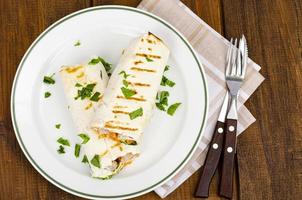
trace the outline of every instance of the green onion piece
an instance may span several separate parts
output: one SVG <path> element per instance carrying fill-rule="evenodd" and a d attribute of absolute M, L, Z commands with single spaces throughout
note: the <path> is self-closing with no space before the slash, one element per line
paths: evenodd
<path fill-rule="evenodd" d="M 169 70 L 170 66 L 168 65 L 166 65 L 164 71 L 164 72 Z"/>
<path fill-rule="evenodd" d="M 91 160 L 90 163 L 94 166 L 98 168 L 102 167 L 100 166 L 99 155 L 95 155 Z"/>
<path fill-rule="evenodd" d="M 56 81 L 52 78 L 53 74 L 52 76 L 44 76 L 43 81 L 44 83 L 49 84 L 54 84 L 55 82 Z"/>
<path fill-rule="evenodd" d="M 74 153 L 75 157 L 78 158 L 80 153 L 81 145 L 79 144 L 75 144 L 75 148 Z"/>
<path fill-rule="evenodd" d="M 123 94 L 126 98 L 130 98 L 132 96 L 136 94 L 136 92 L 134 90 L 128 89 L 124 87 L 122 87 L 121 90 Z"/>
<path fill-rule="evenodd" d="M 63 138 L 64 137 L 59 137 L 61 138 L 57 139 L 57 142 L 61 144 L 66 146 L 70 146 L 70 144 L 68 140 Z"/>
<path fill-rule="evenodd" d="M 123 85 L 126 87 L 128 87 L 129 84 L 128 83 L 126 80 L 123 80 Z"/>
<path fill-rule="evenodd" d="M 147 62 L 153 62 L 153 60 L 147 57 L 146 58 Z"/>
<path fill-rule="evenodd" d="M 77 84 L 76 82 L 75 87 L 82 87 L 82 85 L 78 83 Z"/>
<path fill-rule="evenodd" d="M 56 124 L 55 127 L 56 129 L 60 129 L 61 125 L 62 124 Z"/>
<path fill-rule="evenodd" d="M 65 150 L 63 146 L 61 145 L 60 145 L 58 150 L 56 151 L 60 154 L 64 154 L 65 152 Z"/>
<path fill-rule="evenodd" d="M 143 109 L 141 108 L 138 109 L 133 111 L 134 112 L 129 113 L 129 116 L 131 120 L 132 120 L 143 115 Z"/>
<path fill-rule="evenodd" d="M 168 114 L 172 116 L 173 116 L 178 107 L 182 104 L 180 103 L 175 103 L 170 106 L 169 107 L 167 111 Z"/>
<path fill-rule="evenodd" d="M 78 39 L 74 45 L 75 46 L 80 46 L 81 44 L 79 40 Z"/>
<path fill-rule="evenodd" d="M 127 74 L 124 70 L 120 72 L 119 75 L 123 75 L 123 76 L 126 80 L 128 76 L 129 78 L 130 74 Z"/>
<path fill-rule="evenodd" d="M 163 104 L 159 103 L 156 103 L 156 105 L 159 110 L 166 111 L 166 110 Z"/>
<path fill-rule="evenodd" d="M 91 65 L 95 65 L 101 62 L 103 65 L 107 73 L 108 72 L 111 70 L 111 64 L 107 62 L 102 58 L 100 57 L 96 57 L 98 58 L 94 58 L 91 60 L 90 61 L 88 64 Z"/>
<path fill-rule="evenodd" d="M 82 161 L 80 162 L 85 163 L 89 163 L 88 159 L 86 155 L 84 155 Z"/>
<path fill-rule="evenodd" d="M 47 98 L 51 96 L 51 93 L 47 91 L 46 93 L 45 91 L 44 97 Z"/>
<path fill-rule="evenodd" d="M 91 101 L 95 101 L 95 102 L 99 101 L 101 93 L 99 92 L 95 92 L 94 94 L 90 99 Z"/>
<path fill-rule="evenodd" d="M 167 78 L 168 77 L 163 76 L 161 82 L 161 84 L 159 85 L 172 87 L 175 85 L 175 82 L 172 81 Z"/>
<path fill-rule="evenodd" d="M 90 137 L 84 133 L 80 133 L 82 134 L 77 135 L 83 140 L 81 144 L 86 144 L 90 139 Z"/>

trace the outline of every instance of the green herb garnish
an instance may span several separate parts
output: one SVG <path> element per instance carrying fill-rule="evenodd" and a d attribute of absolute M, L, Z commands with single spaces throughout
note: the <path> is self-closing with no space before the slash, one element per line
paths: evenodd
<path fill-rule="evenodd" d="M 94 95 L 89 99 L 92 101 L 93 101 L 97 102 L 100 98 L 101 93 L 99 92 L 95 92 Z"/>
<path fill-rule="evenodd" d="M 168 65 L 166 65 L 164 71 L 164 72 L 169 70 L 170 66 Z"/>
<path fill-rule="evenodd" d="M 56 124 L 55 127 L 56 129 L 60 129 L 61 125 L 62 124 Z"/>
<path fill-rule="evenodd" d="M 122 76 L 126 79 L 128 79 L 126 78 L 130 76 L 130 74 L 128 74 L 124 71 L 121 71 L 119 74 L 120 75 L 124 75 Z"/>
<path fill-rule="evenodd" d="M 170 105 L 167 111 L 168 114 L 172 116 L 173 116 L 178 107 L 182 104 L 180 103 L 175 103 L 171 105 Z"/>
<path fill-rule="evenodd" d="M 65 150 L 63 146 L 61 145 L 60 145 L 58 150 L 57 148 L 57 152 L 60 154 L 64 154 L 65 152 Z"/>
<path fill-rule="evenodd" d="M 91 65 L 95 65 L 101 62 L 105 68 L 106 72 L 109 72 L 111 69 L 111 64 L 107 62 L 102 58 L 100 57 L 96 57 L 98 58 L 94 58 L 87 64 Z"/>
<path fill-rule="evenodd" d="M 44 97 L 47 98 L 51 96 L 51 93 L 47 91 L 47 92 L 44 93 Z"/>
<path fill-rule="evenodd" d="M 43 81 L 44 83 L 49 84 L 54 84 L 55 82 L 55 80 L 53 78 L 54 74 L 51 76 L 44 76 Z"/>
<path fill-rule="evenodd" d="M 78 158 L 80 153 L 81 145 L 79 144 L 75 144 L 75 148 L 74 153 L 75 157 Z"/>
<path fill-rule="evenodd" d="M 167 78 L 168 77 L 163 76 L 161 82 L 161 84 L 159 85 L 172 87 L 175 85 L 175 82 L 172 81 Z"/>
<path fill-rule="evenodd" d="M 70 144 L 68 140 L 61 137 L 56 141 L 59 143 L 66 146 L 70 146 Z"/>
<path fill-rule="evenodd" d="M 78 96 L 75 97 L 75 101 L 76 100 L 79 98 L 81 98 L 81 100 L 85 99 L 86 98 L 90 98 L 92 94 L 92 92 L 94 88 L 97 85 L 94 83 L 92 84 L 88 84 L 87 86 L 83 87 L 79 90 L 78 91 Z"/>
<path fill-rule="evenodd" d="M 91 160 L 90 163 L 94 166 L 98 168 L 102 167 L 100 166 L 99 155 L 95 155 Z"/>
<path fill-rule="evenodd" d="M 141 108 L 138 109 L 130 113 L 129 114 L 130 119 L 132 120 L 143 115 L 143 109 Z"/>
<path fill-rule="evenodd" d="M 168 101 L 169 93 L 168 91 L 162 91 L 161 93 L 160 91 L 159 99 L 159 103 L 160 103 L 167 106 L 168 105 Z"/>
<path fill-rule="evenodd" d="M 128 87 L 129 84 L 128 83 L 126 80 L 123 80 L 123 85 L 126 87 Z"/>
<path fill-rule="evenodd" d="M 132 96 L 136 94 L 136 92 L 134 90 L 128 89 L 124 87 L 122 87 L 121 90 L 123 94 L 126 98 L 130 98 Z"/>
<path fill-rule="evenodd" d="M 159 103 L 156 103 L 156 106 L 159 110 L 166 111 L 166 110 L 163 104 Z"/>
<path fill-rule="evenodd" d="M 153 60 L 147 57 L 146 58 L 147 62 L 153 62 Z"/>
<path fill-rule="evenodd" d="M 160 101 L 156 103 L 156 106 L 159 110 L 166 111 L 166 108 L 164 107 L 168 106 L 168 102 L 169 92 L 167 91 L 160 91 L 162 92 L 158 92 L 157 95 L 157 100 L 158 100 Z"/>
<path fill-rule="evenodd" d="M 81 87 L 83 86 L 79 83 L 77 83 L 76 82 L 75 87 Z"/>
<path fill-rule="evenodd" d="M 86 144 L 90 139 L 91 138 L 87 135 L 83 133 L 79 134 L 78 136 L 83 140 L 81 144 Z"/>
<path fill-rule="evenodd" d="M 81 44 L 79 40 L 78 39 L 74 45 L 75 46 L 80 46 Z"/>
<path fill-rule="evenodd" d="M 80 162 L 85 163 L 89 163 L 88 159 L 86 155 L 84 155 L 82 161 Z"/>

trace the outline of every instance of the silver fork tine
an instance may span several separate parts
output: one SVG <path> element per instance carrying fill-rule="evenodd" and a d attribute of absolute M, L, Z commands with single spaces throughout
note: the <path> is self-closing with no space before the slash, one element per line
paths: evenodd
<path fill-rule="evenodd" d="M 231 38 L 229 47 L 228 48 L 227 55 L 227 59 L 226 57 L 227 62 L 225 74 L 229 74 L 230 72 L 231 62 L 232 48 L 233 38 Z"/>
<path fill-rule="evenodd" d="M 236 72 L 236 76 L 240 77 L 242 73 L 242 56 L 241 47 L 243 43 L 242 37 L 239 41 L 237 53 L 237 62 L 236 67 L 237 65 Z"/>
<path fill-rule="evenodd" d="M 247 65 L 248 52 L 247 47 L 247 43 L 246 39 L 244 35 L 242 35 L 243 46 L 246 47 L 241 49 L 246 49 L 246 51 L 244 52 L 242 52 L 242 67 L 243 65 L 242 69 L 241 78 L 244 78 L 245 76 Z"/>
<path fill-rule="evenodd" d="M 237 39 L 236 37 L 233 48 L 232 49 L 232 54 L 231 58 L 232 57 L 231 72 L 229 75 L 234 76 L 236 72 L 236 53 Z"/>

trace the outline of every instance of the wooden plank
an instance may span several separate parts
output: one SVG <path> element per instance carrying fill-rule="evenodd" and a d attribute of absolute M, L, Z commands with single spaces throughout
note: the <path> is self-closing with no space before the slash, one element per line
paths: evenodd
<path fill-rule="evenodd" d="M 249 49 L 250 57 L 262 66 L 262 72 L 267 79 L 264 83 L 252 97 L 248 102 L 247 106 L 255 116 L 258 121 L 239 138 L 238 145 L 238 150 L 240 185 L 240 198 L 245 199 L 301 199 L 302 193 L 302 161 L 301 157 L 302 147 L 302 122 L 301 117 L 302 111 L 301 104 L 302 86 L 301 71 L 302 57 L 302 26 L 301 1 L 282 1 L 274 0 L 270 1 L 248 0 L 237 1 L 225 0 L 223 6 L 225 33 L 228 38 L 238 36 L 242 33 L 246 34 L 249 45 Z"/>
<path fill-rule="evenodd" d="M 77 198 L 57 188 L 47 181 L 40 175 L 36 171 L 27 160 L 21 151 L 19 145 L 17 144 L 11 124 L 10 113 L 10 93 L 15 72 L 22 57 L 29 46 L 38 35 L 48 26 L 55 21 L 70 13 L 90 5 L 90 2 L 81 0 L 75 1 L 66 1 L 52 0 L 48 1 L 40 0 L 16 1 L 6 1 L 2 0 L 0 3 L 0 11 L 1 15 L 0 22 L 0 54 L 2 55 L 0 61 L 1 70 L 0 77 L 0 119 L 1 123 L 0 144 L 0 199 L 75 199 Z"/>

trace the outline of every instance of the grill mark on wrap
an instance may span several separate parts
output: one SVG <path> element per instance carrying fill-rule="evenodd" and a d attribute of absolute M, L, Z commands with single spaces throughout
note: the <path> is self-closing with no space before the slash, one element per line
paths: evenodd
<path fill-rule="evenodd" d="M 134 82 L 127 81 L 128 84 L 134 86 L 148 87 L 150 87 L 150 84 L 146 83 Z"/>
<path fill-rule="evenodd" d="M 143 68 L 133 67 L 129 68 L 134 71 L 139 71 L 146 72 L 155 73 L 156 71 L 157 70 Z"/>
<path fill-rule="evenodd" d="M 143 63 L 140 59 L 139 61 L 135 61 L 134 64 L 137 65 Z"/>
<path fill-rule="evenodd" d="M 141 53 L 136 53 L 136 56 L 139 56 L 147 58 L 151 58 L 160 59 L 161 57 L 161 56 L 149 54 Z"/>
<path fill-rule="evenodd" d="M 80 69 L 84 68 L 82 67 L 84 66 L 78 66 L 76 67 L 67 67 L 64 69 L 62 70 L 64 70 L 68 73 L 74 73 Z"/>
<path fill-rule="evenodd" d="M 117 114 L 129 114 L 129 112 L 127 112 L 119 110 L 113 110 L 112 113 Z"/>
<path fill-rule="evenodd" d="M 146 101 L 146 99 L 133 97 L 126 98 L 126 97 L 118 95 L 116 98 L 128 100 L 141 101 Z"/>
<path fill-rule="evenodd" d="M 109 123 L 105 123 L 105 127 L 104 125 L 105 128 L 113 129 L 122 130 L 132 131 L 136 131 L 139 129 L 130 127 L 119 126 L 113 125 Z"/>

